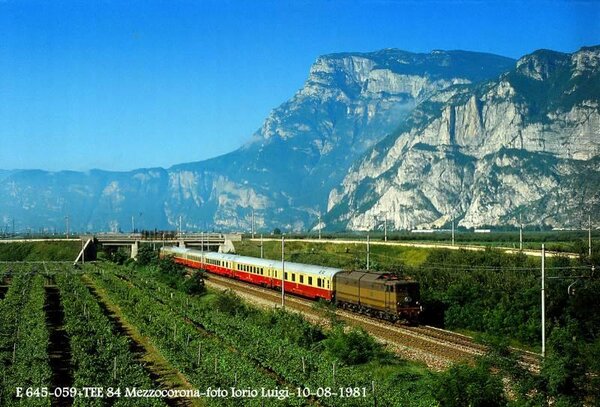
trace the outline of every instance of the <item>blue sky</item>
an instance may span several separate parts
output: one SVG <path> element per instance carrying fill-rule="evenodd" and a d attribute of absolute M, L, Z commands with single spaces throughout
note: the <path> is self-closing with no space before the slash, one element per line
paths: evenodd
<path fill-rule="evenodd" d="M 423 53 L 435 49 L 460 49 L 488 52 L 517 58 L 542 47 L 571 53 L 584 45 L 600 44 L 600 3 L 595 1 L 364 1 L 258 1 L 192 1 L 58 0 L 52 1 L 0 0 L 0 169 L 30 168 L 83 170 L 93 168 L 124 170 L 196 161 L 229 152 L 246 142 L 272 109 L 292 96 L 302 85 L 314 60 L 321 54 L 350 51 L 369 51 L 391 47 Z"/>

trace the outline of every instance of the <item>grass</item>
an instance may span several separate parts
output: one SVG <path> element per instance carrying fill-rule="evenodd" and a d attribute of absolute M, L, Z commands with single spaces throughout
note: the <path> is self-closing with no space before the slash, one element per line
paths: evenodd
<path fill-rule="evenodd" d="M 0 243 L 0 261 L 74 261 L 81 249 L 81 243 L 72 241 L 57 242 L 55 241 L 50 241 L 46 242 L 22 242 Z"/>
<path fill-rule="evenodd" d="M 366 266 L 366 246 L 364 242 L 345 244 L 300 242 L 295 241 L 286 243 L 286 261 L 346 268 L 361 268 Z M 370 264 L 373 268 L 382 267 L 397 267 L 400 263 L 414 267 L 422 265 L 432 249 L 411 247 L 380 245 L 372 243 L 370 249 Z M 260 242 L 256 241 L 243 240 L 234 244 L 238 254 L 255 257 L 260 257 Z M 264 258 L 281 260 L 281 243 L 276 241 L 264 241 Z"/>
<path fill-rule="evenodd" d="M 541 244 L 545 243 L 547 250 L 577 253 L 587 248 L 588 230 L 550 231 L 524 229 L 523 234 L 523 249 L 541 250 Z M 519 230 L 503 231 L 493 231 L 486 234 L 457 230 L 455 234 L 455 243 L 461 245 L 513 248 L 519 248 Z M 451 245 L 452 236 L 449 231 L 442 231 L 433 233 L 421 234 L 404 231 L 389 231 L 388 236 L 388 242 L 394 242 Z M 363 232 L 327 233 L 323 232 L 323 239 L 336 239 L 365 241 L 367 234 Z M 382 230 L 376 230 L 369 233 L 372 242 L 382 241 L 384 237 Z M 316 234 L 302 235 L 290 234 L 286 238 L 303 239 L 316 239 Z M 592 239 L 597 241 L 600 237 L 600 231 L 592 229 Z"/>

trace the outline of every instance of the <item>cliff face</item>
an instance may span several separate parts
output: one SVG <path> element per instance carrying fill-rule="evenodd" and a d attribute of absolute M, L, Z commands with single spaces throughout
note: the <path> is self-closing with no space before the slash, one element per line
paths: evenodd
<path fill-rule="evenodd" d="M 576 226 L 599 206 L 600 100 L 600 47 L 595 47 L 568 54 L 542 50 L 521 58 L 514 69 L 487 83 L 450 87 L 421 103 L 394 133 L 368 151 L 351 169 L 341 184 L 330 192 L 327 215 L 324 220 L 330 228 L 369 229 L 380 227 L 386 217 L 397 228 L 441 226 L 456 218 L 460 225 L 468 227 L 487 225 L 516 224 L 520 215 L 529 223 L 565 227 Z"/>
<path fill-rule="evenodd" d="M 262 126 L 245 146 L 229 154 L 206 161 L 179 165 L 166 169 L 143 169 L 122 173 L 100 171 L 70 172 L 17 171 L 0 173 L 0 215 L 6 224 L 16 218 L 17 228 L 26 227 L 64 230 L 64 217 L 68 215 L 73 230 L 131 230 L 132 220 L 137 228 L 175 228 L 181 219 L 185 230 L 234 229 L 249 229 L 253 210 L 257 229 L 270 230 L 275 226 L 290 230 L 304 230 L 314 222 L 318 211 L 325 211 L 329 191 L 340 183 L 355 160 L 399 125 L 424 101 L 447 97 L 444 90 L 496 77 L 514 66 L 514 60 L 493 55 L 458 51 L 435 51 L 429 54 L 416 54 L 389 49 L 371 53 L 350 53 L 321 56 L 312 66 L 306 83 L 291 99 L 272 111 Z"/>

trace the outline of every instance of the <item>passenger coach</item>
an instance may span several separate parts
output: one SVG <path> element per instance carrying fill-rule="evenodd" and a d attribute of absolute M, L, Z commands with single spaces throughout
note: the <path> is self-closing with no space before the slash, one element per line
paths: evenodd
<path fill-rule="evenodd" d="M 161 251 L 161 256 L 172 255 L 175 262 L 194 268 L 204 269 L 209 272 L 271 288 L 281 288 L 282 266 L 281 261 L 277 261 L 236 255 L 211 252 L 203 252 L 192 249 L 173 247 L 163 247 Z M 289 262 L 285 262 L 284 291 L 312 299 L 322 299 L 330 301 L 334 298 L 335 282 L 334 276 L 343 269 Z"/>

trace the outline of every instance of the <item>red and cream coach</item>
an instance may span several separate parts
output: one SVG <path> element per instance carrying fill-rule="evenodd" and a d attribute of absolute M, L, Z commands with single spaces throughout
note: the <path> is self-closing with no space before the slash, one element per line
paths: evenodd
<path fill-rule="evenodd" d="M 208 272 L 236 279 L 271 288 L 281 288 L 282 278 L 282 262 L 278 261 L 228 254 L 201 251 L 192 249 L 175 247 L 163 247 L 161 251 L 161 257 L 168 256 L 173 256 L 174 261 L 188 267 L 205 270 Z M 312 299 L 324 299 L 329 301 L 333 299 L 335 291 L 335 275 L 344 270 L 336 268 L 296 263 L 285 261 L 284 291 Z"/>

